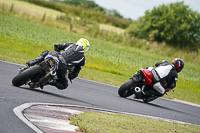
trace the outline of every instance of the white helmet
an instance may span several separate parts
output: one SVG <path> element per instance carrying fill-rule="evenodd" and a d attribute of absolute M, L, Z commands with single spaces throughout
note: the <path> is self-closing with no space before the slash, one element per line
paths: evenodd
<path fill-rule="evenodd" d="M 77 45 L 82 47 L 83 48 L 85 53 L 89 50 L 90 44 L 88 40 L 84 38 L 82 38 L 78 40 L 76 44 Z"/>

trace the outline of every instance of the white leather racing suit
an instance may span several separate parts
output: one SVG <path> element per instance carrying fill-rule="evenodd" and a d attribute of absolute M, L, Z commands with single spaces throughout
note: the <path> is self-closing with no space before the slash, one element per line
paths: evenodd
<path fill-rule="evenodd" d="M 161 96 L 165 94 L 165 90 L 169 88 L 172 89 L 176 86 L 176 82 L 178 77 L 177 70 L 176 72 L 175 66 L 167 61 L 161 61 L 163 62 L 159 62 L 155 64 L 156 67 L 151 70 L 151 72 L 153 76 L 152 85 L 153 87 L 160 95 Z"/>

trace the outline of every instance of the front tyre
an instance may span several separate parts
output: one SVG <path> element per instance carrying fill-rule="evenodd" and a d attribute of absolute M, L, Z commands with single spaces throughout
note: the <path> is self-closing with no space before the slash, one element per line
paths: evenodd
<path fill-rule="evenodd" d="M 12 83 L 13 85 L 18 87 L 26 83 L 26 81 L 27 81 L 31 78 L 37 75 L 42 73 L 43 71 L 41 67 L 42 66 L 37 66 L 39 65 L 35 66 L 29 68 L 15 76 L 12 80 Z"/>
<path fill-rule="evenodd" d="M 134 92 L 133 87 L 133 80 L 131 79 L 126 82 L 119 88 L 118 93 L 120 97 L 125 97 L 123 98 L 131 96 Z"/>

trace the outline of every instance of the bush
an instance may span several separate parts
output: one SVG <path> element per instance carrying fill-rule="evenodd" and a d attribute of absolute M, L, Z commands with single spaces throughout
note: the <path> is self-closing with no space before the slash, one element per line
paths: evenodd
<path fill-rule="evenodd" d="M 197 52 L 200 45 L 200 15 L 197 11 L 192 11 L 189 7 L 182 2 L 176 2 L 178 3 L 174 3 L 167 5 L 162 5 L 158 7 L 154 7 L 154 9 L 150 11 L 146 11 L 144 16 L 140 18 L 128 27 L 126 30 L 127 33 L 133 36 L 136 36 L 141 38 L 145 38 L 149 40 L 154 40 L 160 42 L 166 42 L 166 43 L 177 47 L 184 48 L 189 48 L 192 50 L 196 50 Z"/>

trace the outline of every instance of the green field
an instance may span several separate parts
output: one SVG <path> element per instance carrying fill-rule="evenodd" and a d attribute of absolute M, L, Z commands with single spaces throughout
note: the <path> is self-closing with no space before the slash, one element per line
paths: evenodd
<path fill-rule="evenodd" d="M 22 1 L 16 0 L 1 0 L 0 3 L 0 5 L 4 5 L 3 4 L 7 6 L 11 7 L 12 3 L 13 4 L 15 9 L 16 9 L 22 13 L 30 13 L 28 14 L 36 16 L 40 17 L 43 17 L 44 14 L 46 14 L 46 16 L 56 19 L 55 18 L 62 15 L 66 15 L 63 13 L 58 11 L 43 7 L 37 5 Z"/>
<path fill-rule="evenodd" d="M 195 125 L 185 124 L 180 124 L 173 122 L 168 122 L 146 118 L 143 118 L 135 116 L 118 114 L 99 113 L 89 112 L 85 112 L 85 113 L 78 115 L 76 115 L 71 118 L 70 117 L 71 124 L 80 126 L 79 127 L 79 132 L 92 133 L 161 133 L 159 132 L 166 133 L 197 133 L 200 131 L 200 127 Z"/>
<path fill-rule="evenodd" d="M 119 34 L 123 34 L 124 33 L 124 29 L 123 29 L 109 25 L 104 24 L 100 24 L 99 26 L 101 30 L 106 30 L 111 32 L 115 32 Z"/>

